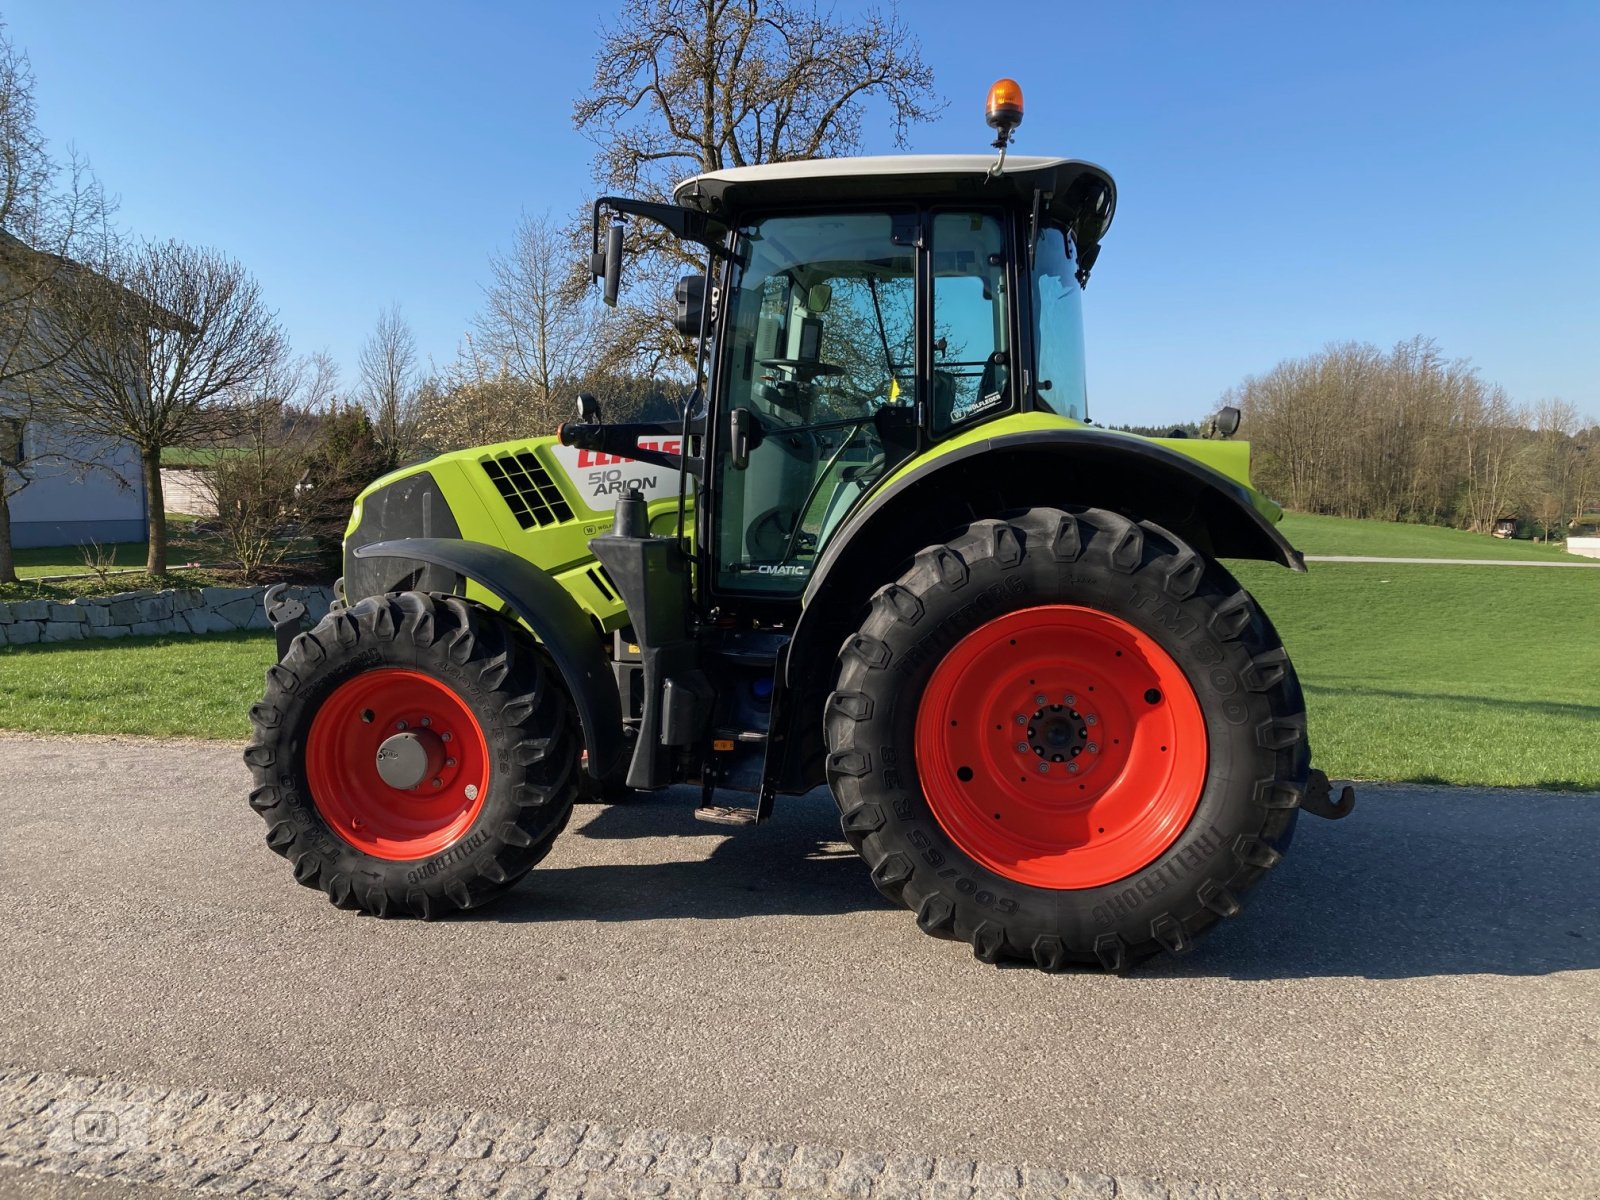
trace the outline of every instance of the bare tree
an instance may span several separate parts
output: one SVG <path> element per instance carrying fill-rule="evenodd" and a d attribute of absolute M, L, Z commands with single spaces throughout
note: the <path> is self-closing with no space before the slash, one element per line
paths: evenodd
<path fill-rule="evenodd" d="M 1527 451 L 1529 458 L 1530 508 L 1542 526 L 1544 540 L 1548 542 L 1574 512 L 1578 499 L 1579 452 L 1576 437 L 1583 423 L 1575 406 L 1561 399 L 1544 399 L 1534 404 L 1529 411 L 1534 437 Z"/>
<path fill-rule="evenodd" d="M 893 7 L 850 21 L 804 0 L 625 0 L 616 23 L 602 32 L 591 94 L 574 105 L 574 125 L 597 145 L 596 176 L 600 186 L 636 196 L 665 198 L 675 182 L 696 173 L 729 167 L 848 154 L 861 148 L 870 104 L 883 106 L 896 146 L 906 146 L 910 126 L 934 118 L 943 106 L 933 90 L 933 71 L 922 59 L 919 43 Z M 670 328 L 670 284 L 684 263 L 700 265 L 669 238 L 638 225 L 629 237 L 633 253 L 628 301 L 608 324 L 620 326 L 616 339 L 664 362 L 682 345 Z"/>
<path fill-rule="evenodd" d="M 171 241 L 147 244 L 112 258 L 102 274 L 81 273 L 71 288 L 58 290 L 55 307 L 62 338 L 72 346 L 67 368 L 73 386 L 63 388 L 56 401 L 72 422 L 90 435 L 130 442 L 140 457 L 149 513 L 148 572 L 159 576 L 167 571 L 167 535 L 160 467 L 161 450 L 170 446 L 214 444 L 237 431 L 250 406 L 250 389 L 282 356 L 283 337 L 274 314 L 264 307 L 257 282 L 236 262 L 215 251 Z"/>
<path fill-rule="evenodd" d="M 524 216 L 519 222 L 510 252 L 491 257 L 492 282 L 485 290 L 486 307 L 477 319 L 479 346 L 466 346 L 472 376 L 480 382 L 487 373 L 482 354 L 531 386 L 536 405 L 567 410 L 571 397 L 557 398 L 560 389 L 577 389 L 615 358 L 598 335 L 599 309 L 588 290 L 572 288 L 573 242 L 569 231 L 563 230 L 548 214 L 538 217 Z"/>
<path fill-rule="evenodd" d="M 0 583 L 15 582 L 10 503 L 42 471 L 81 473 L 95 468 L 95 446 L 55 420 L 52 403 L 62 383 L 61 367 L 73 346 L 50 327 L 53 295 L 60 286 L 70 286 L 75 257 L 99 260 L 110 241 L 109 217 L 113 206 L 84 164 L 71 154 L 64 165 L 57 162 L 37 127 L 33 76 L 27 57 L 12 44 L 0 22 Z"/>
<path fill-rule="evenodd" d="M 359 358 L 360 398 L 370 415 L 377 438 L 393 467 L 410 460 L 417 450 L 419 374 L 415 338 L 398 305 L 393 305 L 380 313 L 373 331 L 363 346 Z"/>
<path fill-rule="evenodd" d="M 664 194 L 677 179 L 700 171 L 848 153 L 860 146 L 868 101 L 886 103 L 896 145 L 905 146 L 910 125 L 933 118 L 943 108 L 933 92 L 933 71 L 923 62 L 917 41 L 893 9 L 850 23 L 809 3 L 777 0 L 626 0 L 616 24 L 605 32 L 596 58 L 593 95 L 575 103 L 574 123 L 600 146 L 596 172 L 605 184 L 648 194 Z"/>

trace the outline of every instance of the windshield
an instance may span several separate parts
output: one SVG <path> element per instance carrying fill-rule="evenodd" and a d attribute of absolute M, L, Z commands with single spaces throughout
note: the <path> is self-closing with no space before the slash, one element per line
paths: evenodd
<path fill-rule="evenodd" d="M 898 218 L 889 212 L 767 218 L 741 229 L 731 299 L 723 412 L 744 408 L 752 419 L 748 465 L 737 469 L 724 452 L 715 464 L 718 513 L 716 555 L 719 588 L 732 591 L 793 593 L 803 589 L 822 542 L 860 496 L 915 445 L 915 275 L 913 214 Z"/>

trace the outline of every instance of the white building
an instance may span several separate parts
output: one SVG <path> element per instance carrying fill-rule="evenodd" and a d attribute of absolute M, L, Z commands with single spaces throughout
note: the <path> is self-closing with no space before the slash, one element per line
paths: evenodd
<path fill-rule="evenodd" d="M 8 503 L 13 547 L 21 548 L 146 540 L 148 529 L 146 500 L 137 452 L 124 441 L 71 439 L 64 428 L 36 415 L 15 395 L 0 394 L 0 480 Z M 0 230 L 0 273 L 7 284 L 17 278 L 11 271 L 30 269 L 22 264 L 51 258 L 71 272 L 83 269 L 70 261 L 40 254 L 9 233 Z M 28 285 L 0 288 L 0 294 L 22 314 L 7 313 L 7 319 L 32 323 L 50 321 L 48 305 L 39 299 L 46 292 Z"/>
<path fill-rule="evenodd" d="M 12 543 L 17 548 L 145 541 L 148 530 L 146 499 L 137 454 L 128 443 L 102 443 L 85 451 L 82 446 L 73 448 L 72 457 L 90 465 L 77 465 L 62 453 L 68 448 L 60 431 L 39 420 L 25 422 L 5 415 L 4 402 L 0 399 L 0 460 L 18 463 L 31 482 L 9 497 Z M 16 473 L 9 472 L 8 489 L 17 485 Z"/>

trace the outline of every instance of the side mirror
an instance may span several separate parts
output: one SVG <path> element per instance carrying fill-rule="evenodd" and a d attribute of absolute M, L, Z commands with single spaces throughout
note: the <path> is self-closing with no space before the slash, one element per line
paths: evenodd
<path fill-rule="evenodd" d="M 1240 410 L 1232 406 L 1223 406 L 1213 418 L 1213 425 L 1216 432 L 1221 438 L 1228 438 L 1238 431 L 1242 419 Z"/>
<path fill-rule="evenodd" d="M 706 281 L 704 275 L 693 275 L 680 278 L 675 289 L 676 310 L 674 320 L 675 327 L 680 334 L 690 337 L 698 337 L 701 330 Z"/>
<path fill-rule="evenodd" d="M 591 272 L 594 277 L 604 279 L 603 298 L 606 306 L 616 307 L 619 292 L 623 246 L 623 227 L 621 223 L 613 223 L 608 229 L 604 251 L 591 256 Z"/>
<path fill-rule="evenodd" d="M 578 393 L 577 402 L 580 422 L 587 424 L 599 424 L 602 420 L 602 411 L 600 402 L 594 394 L 586 393 Z"/>

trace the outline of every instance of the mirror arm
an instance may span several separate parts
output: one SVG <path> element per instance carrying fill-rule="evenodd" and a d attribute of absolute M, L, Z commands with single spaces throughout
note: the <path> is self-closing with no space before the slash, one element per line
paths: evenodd
<path fill-rule="evenodd" d="M 651 423 L 607 425 L 599 424 L 565 423 L 558 428 L 558 439 L 562 445 L 621 457 L 703 477 L 704 463 L 702 458 L 642 448 L 637 445 L 638 437 L 652 434 L 670 434 L 677 431 L 674 424 Z"/>
<path fill-rule="evenodd" d="M 662 226 L 679 239 L 696 242 L 719 254 L 724 252 L 722 241 L 728 231 L 728 226 L 702 212 L 675 205 L 614 196 L 602 196 L 594 202 L 592 213 L 593 250 L 596 256 L 600 251 L 601 210 L 609 210 L 612 214 L 642 217 Z"/>

